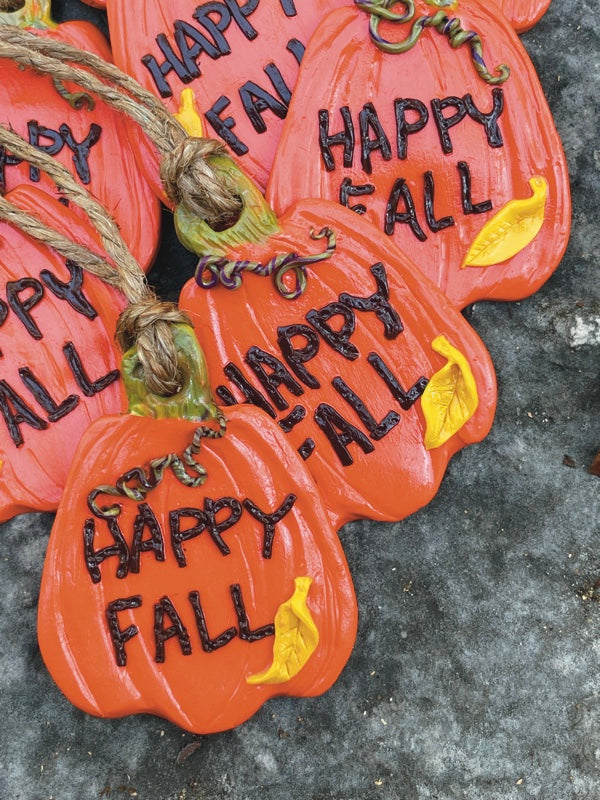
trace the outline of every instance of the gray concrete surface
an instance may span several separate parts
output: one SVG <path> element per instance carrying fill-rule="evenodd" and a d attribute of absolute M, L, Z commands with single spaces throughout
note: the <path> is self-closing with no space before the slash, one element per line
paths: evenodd
<path fill-rule="evenodd" d="M 35 626 L 37 591 L 52 515 L 23 515 L 2 526 L 0 568 L 0 799 L 5 800 L 223 800 L 543 800 L 599 800 L 600 791 L 600 479 L 587 472 L 600 443 L 598 370 L 600 343 L 599 119 L 600 24 L 593 0 L 554 0 L 547 15 L 523 40 L 537 68 L 565 146 L 572 177 L 574 213 L 571 243 L 562 264 L 549 282 L 533 298 L 514 304 L 480 303 L 466 313 L 490 349 L 497 371 L 500 393 L 496 424 L 487 440 L 454 458 L 436 500 L 414 517 L 392 526 L 365 522 L 348 525 L 341 534 L 354 577 L 360 610 L 359 633 L 352 657 L 337 684 L 320 699 L 271 701 L 247 724 L 225 734 L 195 738 L 154 717 L 134 717 L 111 722 L 86 716 L 69 705 L 47 674 L 37 649 Z M 169 239 L 153 277 L 161 289 L 175 291 L 176 277 L 165 278 L 164 263 L 181 253 Z M 56 2 L 57 17 L 80 16 L 84 6 L 71 2 Z M 181 276 L 191 263 L 183 257 Z"/>

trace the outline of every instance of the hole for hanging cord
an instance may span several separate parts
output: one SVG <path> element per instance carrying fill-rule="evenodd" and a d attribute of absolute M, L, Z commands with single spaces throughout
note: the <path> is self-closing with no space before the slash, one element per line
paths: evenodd
<path fill-rule="evenodd" d="M 244 206 L 242 198 L 238 195 L 234 195 L 239 204 L 239 208 L 236 212 L 223 216 L 211 223 L 206 220 L 207 225 L 216 232 L 223 232 L 233 227 L 239 220 L 244 210 Z"/>

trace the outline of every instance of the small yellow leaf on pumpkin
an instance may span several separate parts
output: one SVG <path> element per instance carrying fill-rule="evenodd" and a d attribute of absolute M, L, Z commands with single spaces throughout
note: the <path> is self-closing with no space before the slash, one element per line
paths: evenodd
<path fill-rule="evenodd" d="M 205 134 L 202 118 L 196 107 L 195 95 L 192 89 L 188 87 L 182 90 L 180 98 L 179 112 L 173 115 L 189 136 L 192 137 L 203 138 Z"/>
<path fill-rule="evenodd" d="M 510 201 L 497 212 L 483 227 L 473 242 L 461 266 L 483 267 L 498 264 L 511 258 L 526 247 L 538 234 L 543 224 L 547 192 L 547 182 L 542 176 L 534 176 L 528 181 L 533 193 L 529 198 Z"/>
<path fill-rule="evenodd" d="M 285 683 L 298 674 L 318 646 L 319 634 L 306 602 L 308 592 L 313 579 L 309 577 L 297 577 L 295 581 L 295 589 L 291 598 L 280 605 L 275 617 L 275 637 L 273 647 L 273 661 L 270 667 L 260 673 L 247 677 L 247 683 L 254 685 L 261 684 L 274 684 Z"/>
<path fill-rule="evenodd" d="M 468 361 L 461 352 L 451 345 L 444 336 L 438 336 L 431 344 L 433 350 L 448 359 L 448 363 L 433 375 L 426 387 L 421 399 L 421 404 L 426 423 L 425 443 L 426 449 L 433 449 L 442 445 L 449 439 L 471 418 L 478 406 L 478 395 L 476 383 Z"/>

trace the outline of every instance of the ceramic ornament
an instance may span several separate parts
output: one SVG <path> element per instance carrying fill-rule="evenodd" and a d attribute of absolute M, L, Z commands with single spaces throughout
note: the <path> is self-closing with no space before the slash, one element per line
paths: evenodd
<path fill-rule="evenodd" d="M 14 225 L 0 221 L 0 521 L 24 511 L 48 511 L 56 509 L 64 488 L 69 465 L 79 439 L 94 418 L 121 410 L 124 402 L 118 368 L 119 359 L 114 340 L 116 319 L 123 302 L 118 293 L 84 272 L 75 262 L 66 260 L 46 245 L 35 242 Z M 22 186 L 9 193 L 5 198 L 27 212 L 35 214 L 47 224 L 93 249 L 98 249 L 97 235 L 75 213 L 36 187 Z"/>
<path fill-rule="evenodd" d="M 102 4 L 107 10 L 115 63 L 162 99 L 172 113 L 178 111 L 181 92 L 187 85 L 193 89 L 207 122 L 207 136 L 215 136 L 223 140 L 244 169 L 261 187 L 265 187 L 305 46 L 319 21 L 329 10 L 346 5 L 349 0 L 259 0 L 204 2 L 196 0 L 110 0 Z M 144 163 L 153 162 L 146 153 Z"/>
<path fill-rule="evenodd" d="M 78 87 L 28 69 L 24 70 L 9 58 L 0 58 L 0 124 L 16 131 L 28 141 L 51 155 L 67 168 L 114 216 L 129 247 L 144 269 L 151 265 L 158 244 L 160 227 L 160 205 L 140 169 L 130 142 L 139 137 L 139 130 L 128 119 Z M 111 56 L 107 41 L 96 27 L 83 21 L 74 21 L 57 24 L 50 18 L 50 0 L 27 0 L 23 9 L 12 13 L 0 13 L 0 24 L 24 28 L 49 41 L 66 42 L 88 53 L 96 54 L 110 62 Z M 35 167 L 21 161 L 7 150 L 0 151 L 0 186 L 3 192 L 23 183 L 33 183 L 55 196 L 60 196 L 52 182 Z"/>
<path fill-rule="evenodd" d="M 494 0 L 515 29 L 518 33 L 522 33 L 530 29 L 537 23 L 547 10 L 550 4 L 551 0 Z"/>
<path fill-rule="evenodd" d="M 174 215 L 180 238 L 190 249 L 213 254 L 200 259 L 196 278 L 187 283 L 180 296 L 180 307 L 191 315 L 208 361 L 213 390 L 223 403 L 249 402 L 259 406 L 278 424 L 305 461 L 326 502 L 332 520 L 337 527 L 352 519 L 398 520 L 420 508 L 434 496 L 450 457 L 466 444 L 481 440 L 491 427 L 496 398 L 494 371 L 485 347 L 463 318 L 375 226 L 336 203 L 322 200 L 299 201 L 277 219 L 258 191 L 229 159 L 213 160 L 213 167 L 227 173 L 244 205 L 239 221 L 220 233 L 180 209 Z"/>
<path fill-rule="evenodd" d="M 487 3 L 476 0 L 418 0 L 393 6 L 390 19 L 386 0 L 356 4 L 331 12 L 322 22 L 307 49 L 268 186 L 267 199 L 279 215 L 300 198 L 316 196 L 334 200 L 368 219 L 390 240 L 400 247 L 458 308 L 481 299 L 515 300 L 533 293 L 557 267 L 566 246 L 570 227 L 570 200 L 567 168 L 561 143 L 532 64 L 509 23 Z"/>
<path fill-rule="evenodd" d="M 186 383 L 174 397 L 152 396 L 138 377 L 139 361 L 135 348 L 125 355 L 123 369 L 129 397 L 129 413 L 104 417 L 92 424 L 80 444 L 49 543 L 40 592 L 38 633 L 42 656 L 57 685 L 76 706 L 92 714 L 111 717 L 147 712 L 160 715 L 197 734 L 221 731 L 242 723 L 273 695 L 311 696 L 322 693 L 334 682 L 350 654 L 356 634 L 357 608 L 347 564 L 316 487 L 282 431 L 261 411 L 247 405 L 226 410 L 226 419 L 207 394 L 204 362 L 189 327 L 175 326 L 179 360 L 185 364 Z"/>

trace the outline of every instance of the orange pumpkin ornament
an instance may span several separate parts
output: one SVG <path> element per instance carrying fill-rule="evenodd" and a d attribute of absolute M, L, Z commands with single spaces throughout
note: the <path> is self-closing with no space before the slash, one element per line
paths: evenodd
<path fill-rule="evenodd" d="M 204 363 L 190 328 L 178 325 L 175 339 L 186 376 L 184 387 L 171 399 L 151 395 L 137 376 L 139 363 L 135 348 L 125 355 L 123 366 L 132 412 L 98 419 L 83 437 L 49 541 L 40 594 L 38 635 L 43 658 L 56 683 L 73 703 L 90 714 L 112 717 L 145 712 L 157 714 L 197 734 L 226 730 L 248 719 L 268 698 L 279 694 L 309 696 L 322 693 L 334 682 L 350 654 L 356 633 L 356 603 L 346 561 L 315 486 L 283 434 L 261 411 L 248 407 L 227 409 L 227 423 L 206 392 Z M 111 505 L 109 494 L 120 498 Z"/>
<path fill-rule="evenodd" d="M 376 228 L 339 205 L 326 201 L 300 201 L 278 220 L 260 194 L 229 159 L 212 159 L 213 167 L 226 171 L 245 207 L 241 216 L 231 228 L 219 233 L 180 209 L 174 216 L 181 240 L 191 249 L 216 255 L 200 259 L 197 278 L 185 284 L 179 306 L 191 316 L 206 355 L 214 393 L 226 404 L 242 400 L 259 405 L 277 422 L 306 461 L 337 527 L 357 517 L 397 521 L 427 503 L 435 493 L 450 457 L 464 445 L 482 439 L 491 426 L 497 396 L 493 368 L 484 345 L 456 310 Z M 266 278 L 274 273 L 278 292 Z"/>
<path fill-rule="evenodd" d="M 329 10 L 346 5 L 349 0 L 247 0 L 243 2 L 199 2 L 195 0 L 109 0 L 98 5 L 106 6 L 115 63 L 162 99 L 172 113 L 178 112 L 181 90 L 190 85 L 208 122 L 210 136 L 214 134 L 223 140 L 249 176 L 263 188 L 266 184 L 304 49 L 319 21 Z M 142 152 L 143 163 L 152 163 L 152 153 Z"/>
<path fill-rule="evenodd" d="M 566 161 L 552 117 L 529 58 L 509 24 L 480 0 L 464 0 L 449 5 L 445 0 L 417 0 L 390 10 L 388 0 L 379 0 L 335 10 L 324 19 L 308 46 L 275 161 L 266 197 L 277 212 L 281 214 L 299 198 L 313 196 L 336 200 L 368 218 L 403 250 L 458 308 L 480 299 L 516 300 L 534 292 L 557 267 L 567 244 L 570 225 L 570 195 Z"/>
<path fill-rule="evenodd" d="M 28 141 L 56 158 L 102 203 L 115 218 L 130 249 L 143 268 L 149 268 L 155 255 L 160 233 L 160 204 L 141 171 L 131 141 L 140 137 L 134 125 L 125 117 L 71 84 L 67 85 L 29 69 L 25 71 L 8 58 L 0 58 L 0 124 L 16 131 Z M 54 41 L 65 42 L 110 61 L 111 55 L 107 42 L 96 26 L 83 21 L 74 21 L 57 24 L 52 21 L 49 11 L 50 0 L 26 0 L 23 9 L 12 13 L 0 13 L 0 24 L 14 25 L 28 30 L 40 37 Z M 61 197 L 53 183 L 36 168 L 21 161 L 4 149 L 0 154 L 0 187 L 4 192 L 22 183 L 34 183 L 53 195 Z"/>
<path fill-rule="evenodd" d="M 64 488 L 68 467 L 78 441 L 93 418 L 121 410 L 124 403 L 118 369 L 119 357 L 113 341 L 117 316 L 124 303 L 119 294 L 94 277 L 86 276 L 75 262 L 66 260 L 46 245 L 35 242 L 14 225 L 0 221 L 0 476 L 0 521 L 24 511 L 47 511 L 56 509 Z M 36 215 L 53 228 L 77 239 L 91 249 L 98 249 L 98 236 L 75 213 L 36 187 L 21 186 L 5 197 L 22 209 Z"/>

